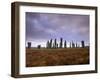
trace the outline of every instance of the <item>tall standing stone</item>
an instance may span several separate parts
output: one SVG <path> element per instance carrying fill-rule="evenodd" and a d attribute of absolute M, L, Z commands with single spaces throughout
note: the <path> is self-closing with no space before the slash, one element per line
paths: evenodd
<path fill-rule="evenodd" d="M 76 43 L 76 49 L 78 46 L 76 41 Z"/>
<path fill-rule="evenodd" d="M 51 49 L 52 47 L 52 38 L 50 41 L 50 45 L 49 45 Z"/>
<path fill-rule="evenodd" d="M 60 48 L 62 48 L 63 44 L 63 38 L 60 38 Z"/>
<path fill-rule="evenodd" d="M 57 40 L 55 38 L 54 43 L 54 48 L 57 48 Z"/>
<path fill-rule="evenodd" d="M 72 44 L 72 48 L 75 48 L 75 45 L 73 41 Z"/>
<path fill-rule="evenodd" d="M 70 49 L 72 46 L 71 45 L 71 41 L 70 44 Z"/>
<path fill-rule="evenodd" d="M 85 46 L 84 41 L 81 41 L 82 48 L 86 47 Z"/>
<path fill-rule="evenodd" d="M 66 40 L 65 40 L 64 44 L 64 48 L 66 48 L 67 47 Z"/>

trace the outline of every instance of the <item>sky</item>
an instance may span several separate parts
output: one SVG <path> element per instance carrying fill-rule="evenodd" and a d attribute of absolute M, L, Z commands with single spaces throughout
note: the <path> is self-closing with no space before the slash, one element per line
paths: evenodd
<path fill-rule="evenodd" d="M 54 13 L 38 13 L 30 12 L 26 12 L 26 45 L 27 47 L 27 42 L 32 42 L 32 47 L 36 47 L 38 45 L 42 45 L 40 46 L 44 47 L 46 46 L 46 42 L 52 38 L 53 39 L 55 39 L 56 38 L 59 43 L 60 38 L 62 37 L 64 41 L 65 39 L 68 43 L 73 41 L 74 42 L 80 43 L 80 41 L 84 40 L 88 45 L 89 41 L 89 15 L 85 15 L 73 14 L 60 14 L 56 13 L 58 14 Z"/>

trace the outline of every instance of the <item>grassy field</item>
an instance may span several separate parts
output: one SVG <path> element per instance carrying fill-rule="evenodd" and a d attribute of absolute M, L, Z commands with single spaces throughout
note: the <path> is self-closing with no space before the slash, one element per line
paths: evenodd
<path fill-rule="evenodd" d="M 65 48 L 59 49 L 44 49 L 46 48 L 42 49 L 40 49 L 28 48 L 30 49 L 26 48 L 26 67 L 30 67 L 43 66 L 51 66 L 66 65 L 74 65 L 85 64 L 89 64 L 89 49 L 87 48 L 67 48 L 63 49 Z"/>

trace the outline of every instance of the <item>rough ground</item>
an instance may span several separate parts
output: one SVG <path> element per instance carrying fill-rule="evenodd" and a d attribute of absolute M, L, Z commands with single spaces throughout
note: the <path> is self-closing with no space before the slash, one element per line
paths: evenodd
<path fill-rule="evenodd" d="M 48 49 L 42 48 L 44 49 L 39 49 L 29 48 L 31 49 L 26 48 L 26 67 L 30 67 L 41 66 L 51 66 L 66 65 L 72 65 L 85 64 L 89 64 L 89 49 L 87 48 L 69 48 L 55 49 Z"/>

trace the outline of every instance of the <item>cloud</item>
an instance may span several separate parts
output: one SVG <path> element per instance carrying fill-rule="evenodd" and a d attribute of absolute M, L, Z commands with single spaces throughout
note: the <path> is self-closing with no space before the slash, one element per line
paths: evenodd
<path fill-rule="evenodd" d="M 84 15 L 68 14 L 62 14 L 46 13 L 35 13 L 27 12 L 26 15 L 26 41 L 33 40 L 49 40 L 51 38 L 58 38 L 62 37 L 66 40 L 70 41 L 72 40 L 79 41 L 84 40 L 89 42 L 89 15 Z"/>

